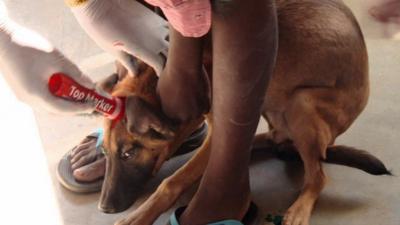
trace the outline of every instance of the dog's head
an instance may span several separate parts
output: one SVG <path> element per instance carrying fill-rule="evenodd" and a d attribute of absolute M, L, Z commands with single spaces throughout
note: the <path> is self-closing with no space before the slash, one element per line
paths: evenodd
<path fill-rule="evenodd" d="M 152 68 L 139 61 L 139 74 L 134 77 L 128 75 L 128 71 L 121 65 L 117 63 L 117 74 L 114 74 L 101 83 L 102 88 L 110 93 L 114 96 L 124 98 L 126 102 L 125 107 L 125 117 L 117 121 L 112 121 L 105 118 L 104 125 L 104 143 L 105 155 L 107 162 L 106 171 L 99 206 L 100 210 L 107 213 L 114 213 L 122 211 L 128 208 L 139 196 L 144 185 L 152 176 L 158 172 L 164 162 L 174 153 L 184 140 L 199 124 L 201 120 L 178 125 L 174 124 L 163 115 L 156 93 L 156 87 L 158 78 Z"/>

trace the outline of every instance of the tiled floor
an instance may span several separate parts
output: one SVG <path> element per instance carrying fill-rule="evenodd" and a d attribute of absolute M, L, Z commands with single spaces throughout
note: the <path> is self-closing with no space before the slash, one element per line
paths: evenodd
<path fill-rule="evenodd" d="M 370 57 L 371 83 L 371 97 L 368 107 L 347 133 L 338 139 L 337 143 L 355 146 L 368 150 L 384 161 L 395 174 L 400 174 L 400 153 L 397 148 L 400 141 L 398 132 L 400 128 L 400 107 L 398 103 L 400 95 L 400 41 L 382 39 L 389 35 L 387 29 L 372 21 L 365 12 L 372 0 L 346 0 L 359 19 L 366 36 Z M 374 177 L 353 169 L 337 166 L 327 165 L 326 169 L 330 179 L 329 185 L 323 192 L 312 218 L 312 225 L 396 225 L 400 224 L 400 181 L 398 177 Z M 67 8 L 62 1 L 46 0 L 35 1 L 23 0 L 5 0 L 13 18 L 25 25 L 38 31 L 47 37 L 68 56 L 81 66 L 85 71 L 100 78 L 112 71 L 111 62 L 112 58 L 105 54 L 83 33 Z M 40 113 L 36 114 L 41 137 L 46 154 L 64 225 L 108 225 L 129 212 L 113 215 L 107 215 L 97 211 L 98 194 L 80 195 L 64 190 L 55 179 L 55 168 L 60 157 L 90 131 L 102 123 L 93 118 L 63 117 Z M 265 213 L 284 211 L 296 197 L 302 172 L 300 165 L 286 164 L 256 152 L 257 156 L 251 168 L 251 184 L 256 203 L 260 205 Z M 159 178 L 170 173 L 185 161 L 186 156 L 169 162 L 163 169 Z M 164 224 L 169 213 L 165 213 L 155 224 Z M 183 205 L 189 199 L 190 193 L 178 202 Z M 389 29 L 392 34 L 396 27 L 390 26 Z M 265 129 L 265 123 L 260 125 L 260 130 Z"/>

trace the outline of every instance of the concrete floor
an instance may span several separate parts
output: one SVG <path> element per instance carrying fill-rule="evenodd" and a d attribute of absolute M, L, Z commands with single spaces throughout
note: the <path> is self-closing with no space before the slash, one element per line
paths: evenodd
<path fill-rule="evenodd" d="M 395 34 L 396 27 L 391 25 L 384 27 L 370 19 L 365 10 L 373 0 L 347 0 L 360 22 L 367 39 L 367 43 L 370 56 L 371 86 L 371 97 L 367 108 L 354 125 L 342 136 L 337 140 L 337 144 L 344 144 L 365 149 L 382 159 L 395 174 L 400 174 L 400 165 L 397 161 L 400 157 L 400 153 L 397 149 L 399 143 L 400 115 L 400 104 L 398 104 L 400 81 L 400 42 L 386 38 Z M 338 166 L 326 165 L 326 171 L 330 178 L 329 184 L 323 192 L 314 212 L 311 225 L 340 225 L 344 224 L 351 225 L 400 225 L 400 181 L 398 177 L 374 177 L 353 169 Z M 96 127 L 101 126 L 101 122 L 93 118 L 71 117 L 63 117 L 41 113 L 35 113 L 48 164 L 62 218 L 64 225 L 100 225 L 111 224 L 117 219 L 132 211 L 136 206 L 123 213 L 112 215 L 103 214 L 97 210 L 98 194 L 80 195 L 72 193 L 62 188 L 57 181 L 55 175 L 56 164 L 63 154 L 71 148 L 86 134 Z M 22 24 L 36 30 L 47 37 L 60 49 L 86 72 L 98 79 L 112 72 L 112 58 L 100 50 L 81 30 L 69 11 L 62 1 L 46 0 L 35 1 L 23 0 L 5 0 L 12 16 Z M 302 172 L 301 166 L 270 159 L 262 153 L 257 153 L 251 169 L 251 178 L 252 190 L 255 201 L 263 210 L 264 214 L 284 212 L 298 194 Z M 149 192 L 164 177 L 171 173 L 190 156 L 184 156 L 167 163 L 159 175 L 149 186 Z M 169 212 L 160 217 L 156 224 L 164 224 L 170 213 Z M 177 204 L 186 204 L 192 193 L 187 193 Z M 260 123 L 259 132 L 266 129 L 265 123 Z"/>

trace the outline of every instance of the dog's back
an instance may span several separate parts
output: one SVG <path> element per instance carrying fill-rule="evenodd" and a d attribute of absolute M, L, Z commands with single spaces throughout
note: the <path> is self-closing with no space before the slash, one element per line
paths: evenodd
<path fill-rule="evenodd" d="M 264 141 L 269 140 L 278 143 L 291 142 L 299 154 L 303 162 L 305 171 L 304 186 L 299 196 L 286 213 L 284 223 L 289 225 L 300 224 L 308 225 L 313 207 L 327 180 L 321 164 L 323 160 L 330 162 L 330 158 L 344 159 L 351 164 L 353 160 L 345 157 L 335 157 L 344 150 L 346 154 L 351 149 L 333 148 L 336 137 L 346 131 L 365 107 L 368 99 L 369 92 L 368 69 L 368 59 L 366 47 L 362 33 L 359 26 L 350 10 L 346 7 L 342 1 L 326 0 L 277 0 L 279 31 L 279 47 L 275 70 L 271 78 L 265 99 L 263 115 L 268 120 L 270 127 L 270 132 L 256 139 Z"/>
<path fill-rule="evenodd" d="M 363 35 L 358 24 L 351 11 L 341 1 L 327 0 L 277 0 L 279 28 L 279 48 L 275 70 L 270 82 L 265 103 L 264 111 L 284 112 L 297 93 L 307 89 L 318 89 L 331 88 L 336 101 L 340 101 L 335 107 L 345 106 L 342 110 L 346 117 L 336 121 L 337 129 L 336 136 L 345 131 L 362 111 L 366 105 L 369 93 L 368 66 L 368 57 Z M 320 103 L 332 101 L 333 96 L 327 96 Z"/>

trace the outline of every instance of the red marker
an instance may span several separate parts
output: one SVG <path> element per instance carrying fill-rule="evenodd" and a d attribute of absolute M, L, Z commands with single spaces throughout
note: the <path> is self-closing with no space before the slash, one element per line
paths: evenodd
<path fill-rule="evenodd" d="M 73 101 L 84 104 L 94 104 L 95 110 L 101 113 L 110 119 L 115 120 L 122 118 L 124 111 L 124 100 L 120 98 L 115 97 L 111 99 L 101 95 L 94 90 L 84 87 L 79 84 L 74 80 L 67 75 L 60 73 L 56 73 L 51 76 L 48 83 L 49 87 L 49 91 L 56 96 L 63 98 L 67 100 Z"/>

